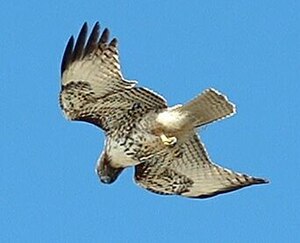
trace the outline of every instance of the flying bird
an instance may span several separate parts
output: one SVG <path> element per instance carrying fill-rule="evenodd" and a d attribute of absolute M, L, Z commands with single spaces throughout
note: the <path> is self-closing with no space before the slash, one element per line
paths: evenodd
<path fill-rule="evenodd" d="M 98 21 L 94 26 L 88 38 L 88 23 L 84 23 L 76 42 L 72 35 L 65 49 L 61 65 L 61 77 L 60 106 L 66 118 L 73 121 L 83 121 L 94 124 L 105 132 L 106 138 L 104 149 L 97 163 L 96 170 L 101 182 L 108 184 L 113 183 L 124 169 L 131 166 L 135 166 L 134 180 L 140 186 L 155 193 L 167 195 L 178 195 L 193 198 L 206 198 L 255 184 L 267 183 L 267 180 L 235 172 L 217 165 L 211 161 L 204 146 L 197 133 L 197 128 L 233 115 L 235 111 L 235 107 L 224 95 L 212 88 L 206 90 L 186 104 L 169 107 L 165 99 L 156 93 L 144 87 L 138 86 L 136 81 L 128 80 L 124 78 L 121 71 L 116 37 L 110 40 L 109 31 L 106 27 L 100 34 L 100 26 Z"/>

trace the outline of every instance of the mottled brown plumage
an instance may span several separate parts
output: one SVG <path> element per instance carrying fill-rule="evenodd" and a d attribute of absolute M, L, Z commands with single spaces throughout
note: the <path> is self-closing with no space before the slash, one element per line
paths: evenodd
<path fill-rule="evenodd" d="M 109 30 L 105 28 L 100 36 L 100 25 L 96 23 L 87 41 L 88 28 L 86 22 L 82 28 L 75 44 L 73 35 L 68 41 L 63 58 L 61 68 L 61 76 L 62 80 L 60 96 L 60 105 L 66 117 L 71 120 L 84 121 L 94 124 L 106 132 L 106 141 L 104 150 L 98 161 L 96 169 L 101 181 L 105 183 L 113 183 L 124 168 L 135 165 L 135 181 L 142 187 L 159 194 L 178 195 L 194 198 L 203 198 L 238 189 L 249 185 L 266 183 L 266 180 L 234 172 L 213 164 L 208 155 L 196 132 L 196 128 L 232 115 L 235 111 L 234 105 L 228 101 L 226 97 L 213 89 L 208 89 L 187 104 L 168 107 L 164 98 L 150 90 L 137 86 L 137 82 L 124 79 L 121 73 L 116 39 L 109 40 Z"/>

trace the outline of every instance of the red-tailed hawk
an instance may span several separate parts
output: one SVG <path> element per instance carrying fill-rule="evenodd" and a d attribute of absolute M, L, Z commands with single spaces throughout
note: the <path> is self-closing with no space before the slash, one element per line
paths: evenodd
<path fill-rule="evenodd" d="M 214 89 L 208 89 L 186 104 L 168 107 L 164 98 L 150 90 L 143 87 L 139 87 L 135 81 L 126 80 L 121 73 L 116 39 L 109 40 L 109 29 L 104 29 L 100 37 L 100 30 L 99 23 L 96 23 L 88 39 L 87 34 L 88 30 L 86 22 L 82 28 L 75 44 L 73 35 L 69 40 L 64 53 L 61 68 L 61 82 L 60 105 L 66 117 L 71 120 L 89 122 L 104 130 L 106 137 L 105 147 L 97 164 L 96 171 L 102 183 L 113 183 L 124 168 L 135 165 L 135 173 L 134 178 L 137 184 L 150 191 L 161 194 L 178 195 L 194 198 L 205 198 L 255 184 L 267 183 L 266 180 L 231 171 L 214 164 L 210 159 L 203 144 L 200 140 L 196 130 L 199 127 L 235 114 L 235 106 L 228 101 L 226 97 Z"/>

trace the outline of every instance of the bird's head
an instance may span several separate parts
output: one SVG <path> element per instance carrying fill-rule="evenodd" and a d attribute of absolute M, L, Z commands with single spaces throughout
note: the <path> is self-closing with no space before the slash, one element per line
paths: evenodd
<path fill-rule="evenodd" d="M 99 177 L 99 178 L 102 183 L 109 184 L 113 183 L 118 177 L 124 168 L 115 168 L 111 166 L 111 160 L 109 156 L 104 152 L 103 152 L 100 158 L 97 163 L 96 172 Z"/>

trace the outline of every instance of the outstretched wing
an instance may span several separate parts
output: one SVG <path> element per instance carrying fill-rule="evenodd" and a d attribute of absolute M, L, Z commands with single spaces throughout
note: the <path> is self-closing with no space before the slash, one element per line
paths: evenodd
<path fill-rule="evenodd" d="M 146 189 L 159 194 L 174 195 L 179 195 L 194 198 L 205 198 L 232 191 L 255 184 L 267 183 L 265 179 L 256 178 L 243 174 L 238 173 L 221 167 L 213 163 L 210 159 L 203 144 L 199 140 L 198 136 L 195 133 L 190 139 L 179 148 L 170 149 L 166 148 L 167 151 L 155 155 L 150 159 L 144 163 L 135 166 L 135 179 L 138 185 Z"/>
<path fill-rule="evenodd" d="M 145 113 L 151 110 L 166 108 L 167 106 L 166 101 L 160 96 L 145 88 L 137 87 L 135 81 L 128 81 L 123 78 L 120 68 L 119 57 L 117 47 L 117 41 L 114 37 L 109 43 L 109 30 L 105 28 L 100 37 L 100 27 L 97 21 L 87 41 L 86 42 L 88 29 L 86 22 L 82 27 L 75 45 L 73 36 L 70 38 L 65 50 L 61 66 L 61 80 L 60 105 L 68 119 L 90 122 L 107 131 L 111 130 L 123 124 L 129 111 L 138 108 L 140 113 Z"/>

